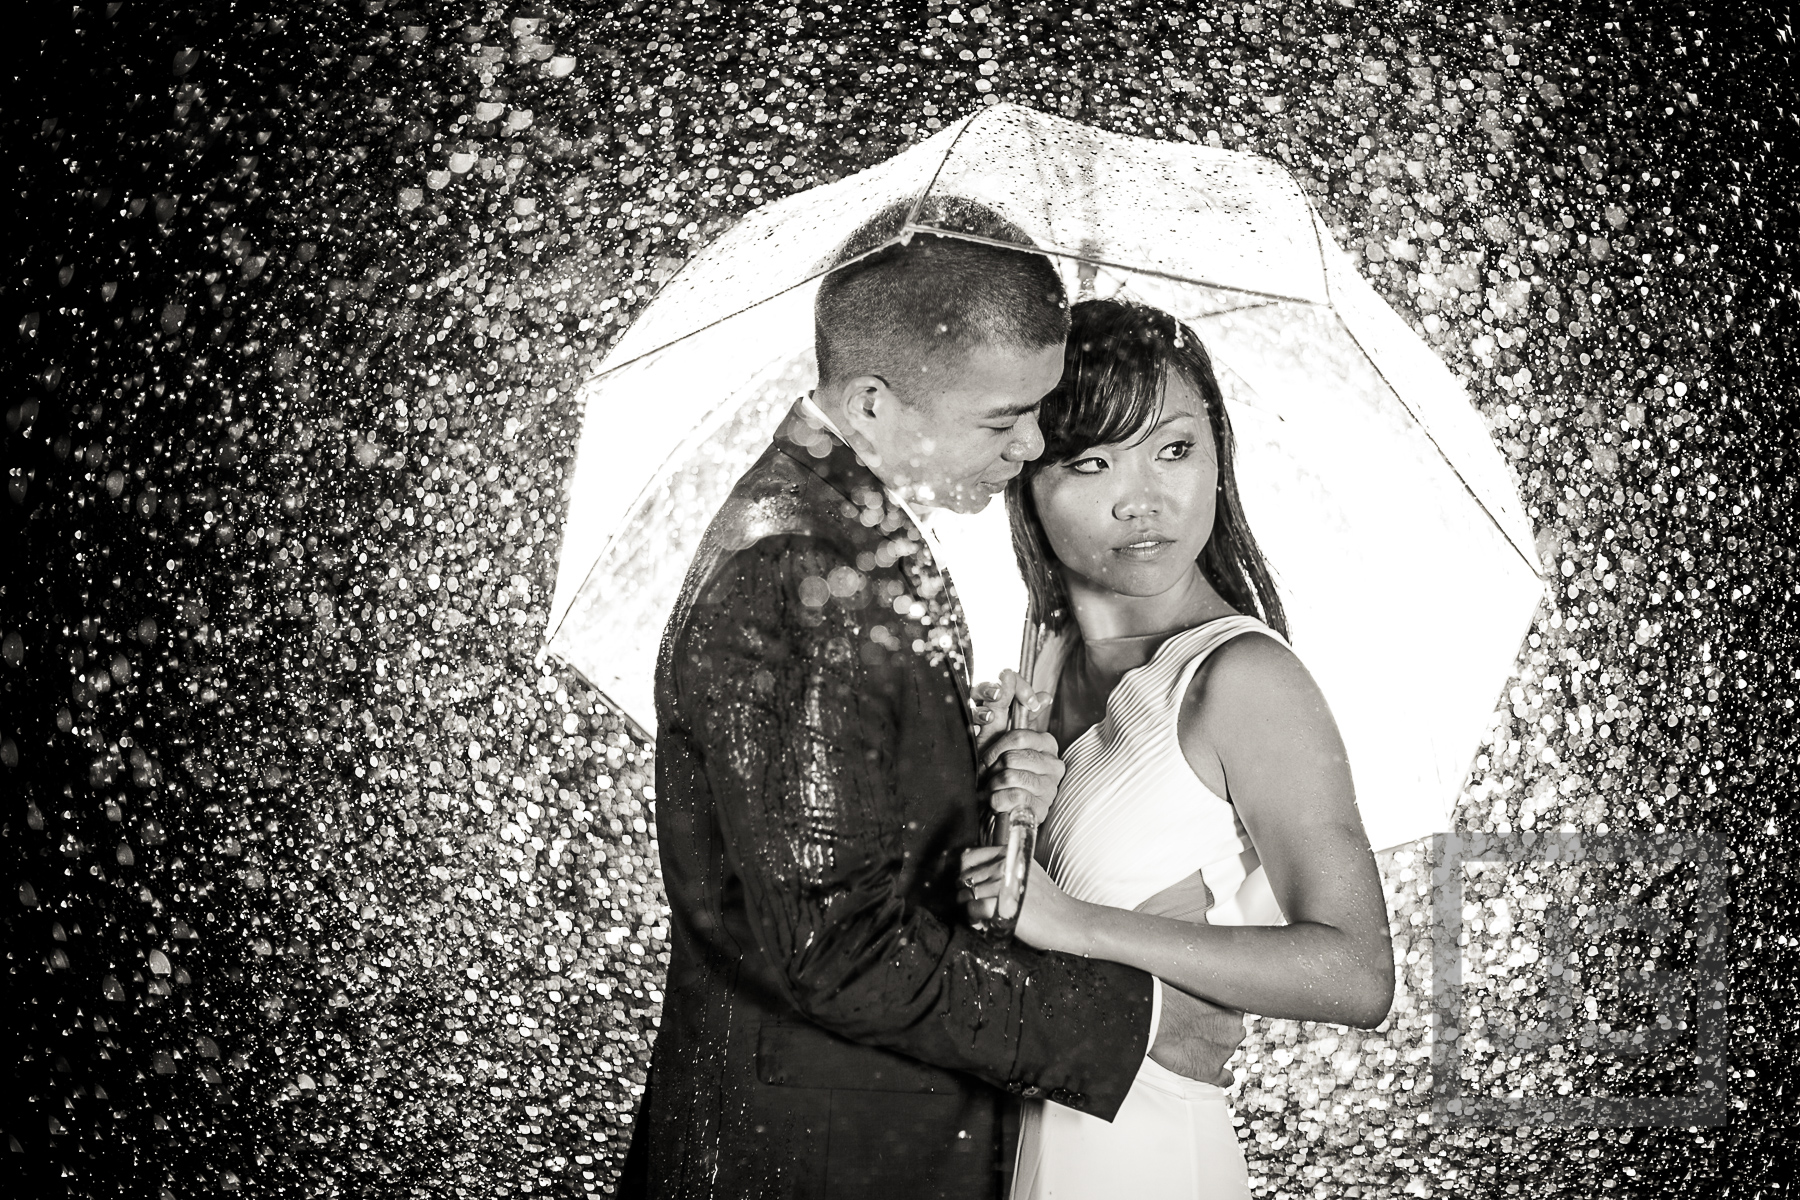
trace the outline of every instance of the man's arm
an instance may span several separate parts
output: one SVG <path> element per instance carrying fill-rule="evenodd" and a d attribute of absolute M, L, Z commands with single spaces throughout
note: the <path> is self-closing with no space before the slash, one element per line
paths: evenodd
<path fill-rule="evenodd" d="M 787 536 L 744 550 L 724 566 L 673 647 L 677 702 L 711 787 L 729 864 L 741 881 L 759 945 L 791 1004 L 811 1020 L 845 1038 L 890 1049 L 1027 1094 L 1044 1094 L 1109 1119 L 1123 1100 L 1144 1053 L 1151 1009 L 1151 980 L 1136 970 L 986 942 L 964 925 L 951 926 L 906 901 L 898 884 L 905 848 L 906 799 L 897 794 L 896 723 L 908 671 L 919 670 L 908 644 L 889 650 L 869 634 L 883 612 L 841 597 L 852 565 L 815 539 Z"/>

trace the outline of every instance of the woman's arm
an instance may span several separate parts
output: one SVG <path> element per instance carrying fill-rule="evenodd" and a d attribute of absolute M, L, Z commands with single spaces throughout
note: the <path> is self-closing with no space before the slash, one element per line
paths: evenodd
<path fill-rule="evenodd" d="M 1235 639 L 1216 653 L 1184 702 L 1180 726 L 1182 750 L 1202 780 L 1233 801 L 1258 853 L 1275 896 L 1290 923 L 1285 926 L 1212 926 L 1074 901 L 1040 871 L 1033 876 L 1016 934 L 1032 945 L 1131 965 L 1215 1003 L 1267 1016 L 1373 1027 L 1386 1017 L 1393 994 L 1392 952 L 1379 876 L 1359 818 L 1341 739 L 1317 685 L 1292 653 L 1272 639 L 1250 636 Z M 989 855 L 982 849 L 965 855 L 964 878 L 977 881 L 965 897 L 980 902 Z"/>

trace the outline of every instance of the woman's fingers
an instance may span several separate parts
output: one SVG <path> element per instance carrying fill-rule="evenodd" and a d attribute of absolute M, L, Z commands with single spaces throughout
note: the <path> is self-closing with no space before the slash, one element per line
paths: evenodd
<path fill-rule="evenodd" d="M 991 881 L 999 880 L 1004 874 L 1004 861 L 994 864 L 987 864 L 962 873 L 959 877 L 960 884 L 964 887 L 980 887 Z"/>
<path fill-rule="evenodd" d="M 1059 779 L 1064 774 L 1066 767 L 1061 758 L 1040 748 L 1013 748 L 988 756 L 994 760 L 985 765 L 987 770 L 995 769 L 1030 772 L 1036 774 L 1053 776 Z"/>
<path fill-rule="evenodd" d="M 979 887 L 989 882 L 1002 878 L 1004 874 L 1004 859 L 965 870 L 958 877 L 959 884 L 964 888 Z"/>
<path fill-rule="evenodd" d="M 962 852 L 961 865 L 965 874 L 972 869 L 997 860 L 1003 857 L 1006 849 L 1002 846 L 983 845 L 967 848 Z"/>
<path fill-rule="evenodd" d="M 959 874 L 958 901 L 966 905 L 989 901 L 998 896 L 1005 869 L 1004 848 L 983 846 L 964 852 L 962 869 Z M 971 909 L 971 920 L 977 919 Z"/>
<path fill-rule="evenodd" d="M 966 905 L 977 902 L 990 901 L 997 897 L 1002 889 L 1001 879 L 995 878 L 970 887 L 959 889 L 958 900 Z"/>

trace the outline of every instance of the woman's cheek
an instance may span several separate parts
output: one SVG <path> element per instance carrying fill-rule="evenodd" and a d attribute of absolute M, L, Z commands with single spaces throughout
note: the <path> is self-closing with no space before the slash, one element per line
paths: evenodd
<path fill-rule="evenodd" d="M 1066 567 L 1088 577 L 1103 548 L 1095 519 L 1100 510 L 1091 497 L 1082 497 L 1067 485 L 1043 489 L 1037 498 L 1039 511 L 1052 553 Z"/>

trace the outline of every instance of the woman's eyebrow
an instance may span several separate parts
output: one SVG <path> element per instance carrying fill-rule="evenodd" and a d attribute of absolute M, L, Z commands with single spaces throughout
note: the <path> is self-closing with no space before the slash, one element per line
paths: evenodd
<path fill-rule="evenodd" d="M 1195 414 L 1180 412 L 1167 413 L 1151 427 L 1146 436 L 1154 433 L 1172 422 L 1185 418 L 1195 418 Z"/>

